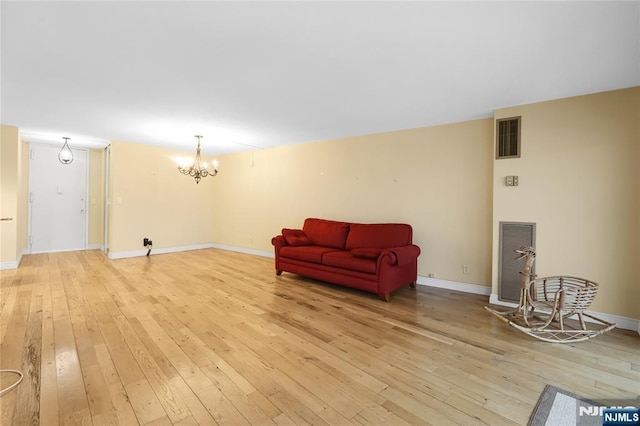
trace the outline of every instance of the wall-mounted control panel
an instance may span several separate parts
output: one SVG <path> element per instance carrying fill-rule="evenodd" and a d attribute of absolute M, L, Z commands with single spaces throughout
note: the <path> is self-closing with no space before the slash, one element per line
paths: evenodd
<path fill-rule="evenodd" d="M 519 184 L 519 177 L 517 176 L 506 176 L 505 181 L 506 186 L 518 186 Z"/>

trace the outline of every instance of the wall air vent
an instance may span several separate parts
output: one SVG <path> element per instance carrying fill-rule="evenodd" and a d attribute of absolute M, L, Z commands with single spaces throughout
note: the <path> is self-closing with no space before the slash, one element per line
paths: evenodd
<path fill-rule="evenodd" d="M 510 118 L 500 119 L 496 120 L 496 159 L 516 158 L 520 158 L 521 122 L 521 117 L 514 117 Z"/>

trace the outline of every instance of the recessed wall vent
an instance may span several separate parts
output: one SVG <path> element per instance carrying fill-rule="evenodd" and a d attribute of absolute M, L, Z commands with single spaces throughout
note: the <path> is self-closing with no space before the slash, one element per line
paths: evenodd
<path fill-rule="evenodd" d="M 513 117 L 511 118 L 500 119 L 496 120 L 496 159 L 515 158 L 520 158 L 520 141 L 521 117 Z"/>

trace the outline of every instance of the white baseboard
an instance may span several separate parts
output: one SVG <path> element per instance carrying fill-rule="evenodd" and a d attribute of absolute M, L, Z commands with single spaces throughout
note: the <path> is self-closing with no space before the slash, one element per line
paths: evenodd
<path fill-rule="evenodd" d="M 174 247 L 162 248 L 152 248 L 150 255 L 162 254 L 186 251 L 210 248 L 214 246 L 209 243 L 200 244 Z M 144 250 L 139 250 L 124 252 L 110 252 L 108 255 L 109 258 L 113 260 L 117 259 L 137 257 L 146 256 L 148 249 L 142 249 Z"/>
<path fill-rule="evenodd" d="M 19 265 L 19 261 L 12 261 L 8 262 L 1 262 L 0 265 L 0 270 L 6 270 L 17 269 Z"/>
<path fill-rule="evenodd" d="M 100 250 L 104 251 L 104 246 L 100 244 L 90 244 L 87 246 L 87 250 Z"/>
<path fill-rule="evenodd" d="M 489 295 L 491 292 L 491 288 L 487 286 L 458 282 L 440 279 L 421 276 L 418 276 L 416 284 L 459 291 L 468 293 L 484 295 Z"/>
<path fill-rule="evenodd" d="M 254 249 L 226 245 L 220 244 L 212 244 L 211 247 L 214 248 L 224 250 L 237 252 L 265 257 L 271 258 L 275 258 L 275 253 L 272 251 L 265 251 Z"/>
<path fill-rule="evenodd" d="M 616 323 L 618 328 L 635 331 L 640 335 L 640 320 L 601 312 L 587 311 L 586 313 L 597 317 L 611 323 Z M 490 304 L 514 308 L 517 307 L 517 303 L 500 301 L 497 294 L 491 293 L 489 302 Z M 586 316 L 584 321 L 591 322 L 595 322 L 595 321 Z"/>
<path fill-rule="evenodd" d="M 0 263 L 0 270 L 6 270 L 17 269 L 19 266 L 21 262 L 23 255 L 30 254 L 30 251 L 27 247 L 20 252 L 16 261 L 6 262 L 4 262 Z"/>

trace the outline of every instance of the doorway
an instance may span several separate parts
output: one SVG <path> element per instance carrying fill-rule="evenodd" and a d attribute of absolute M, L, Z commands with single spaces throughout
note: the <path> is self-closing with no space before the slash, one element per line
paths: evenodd
<path fill-rule="evenodd" d="M 38 253 L 83 250 L 87 248 L 87 216 L 88 156 L 86 150 L 72 149 L 74 160 L 69 164 L 63 164 L 58 160 L 59 146 L 31 143 L 30 148 L 29 173 L 29 241 L 31 253 Z"/>

